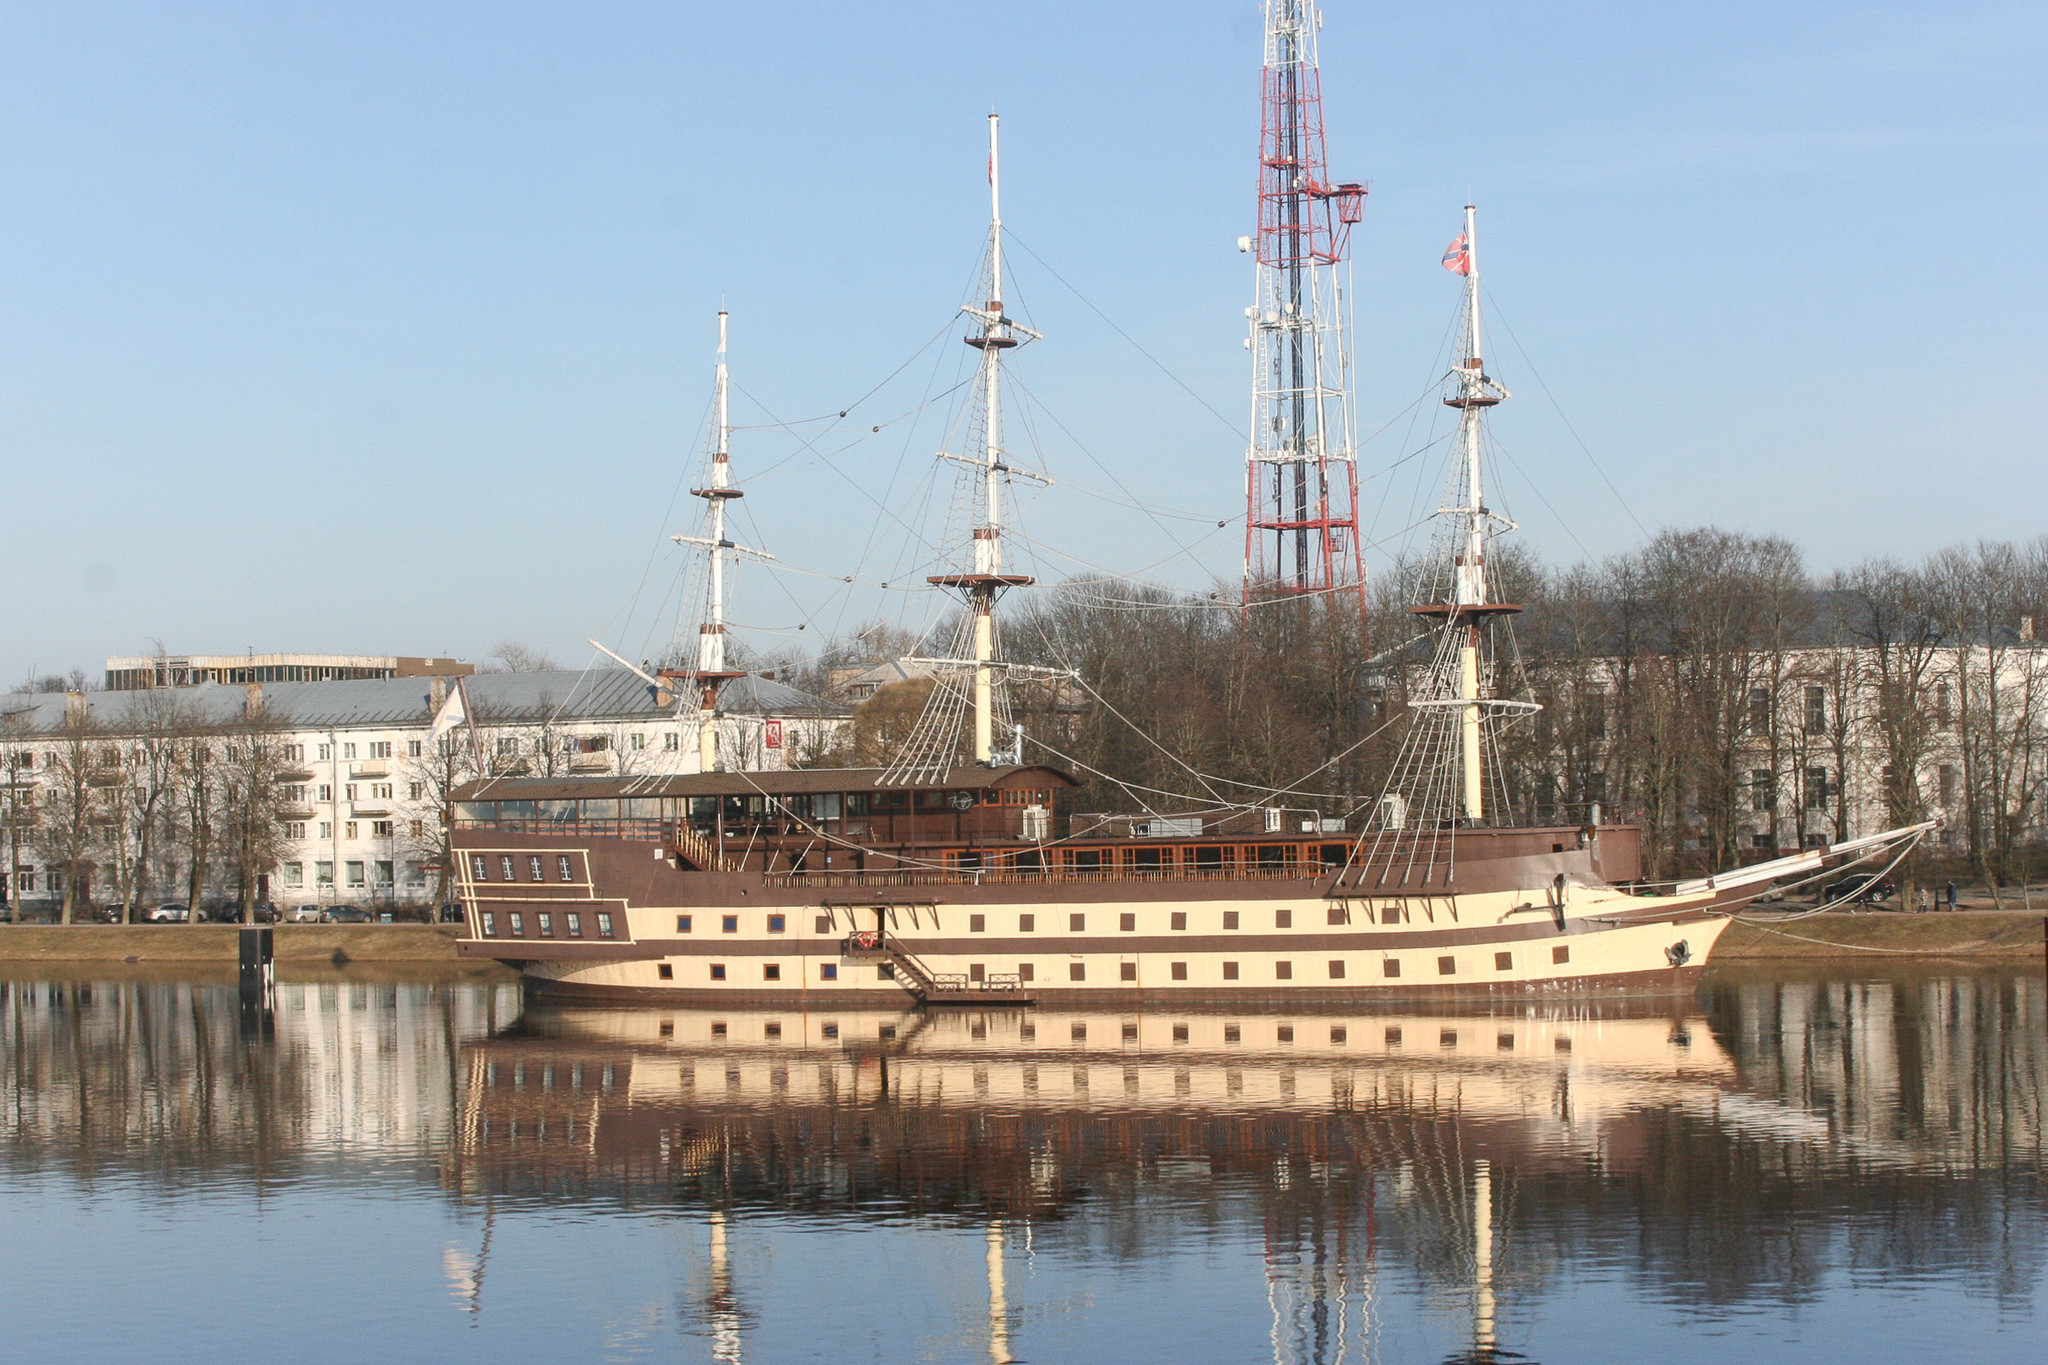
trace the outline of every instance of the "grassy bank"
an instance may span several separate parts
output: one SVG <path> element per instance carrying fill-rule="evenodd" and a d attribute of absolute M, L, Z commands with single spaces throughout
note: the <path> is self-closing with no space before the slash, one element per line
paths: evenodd
<path fill-rule="evenodd" d="M 0 962 L 81 962 L 236 963 L 238 925 L 134 925 L 22 926 L 0 925 Z M 324 925 L 277 925 L 274 942 L 278 962 L 381 963 L 454 962 L 458 925 Z"/>
<path fill-rule="evenodd" d="M 1828 913 L 1778 922 L 1763 917 L 1741 919 L 1727 930 L 1712 954 L 1711 962 L 1787 959 L 1911 957 L 2041 961 L 2044 954 L 2044 916 L 2040 913 L 1968 911 L 1953 913 Z"/>

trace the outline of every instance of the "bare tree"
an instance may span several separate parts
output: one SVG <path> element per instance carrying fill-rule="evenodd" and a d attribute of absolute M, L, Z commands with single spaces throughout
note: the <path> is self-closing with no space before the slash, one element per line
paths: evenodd
<path fill-rule="evenodd" d="M 63 879 L 60 924 L 72 924 L 80 890 L 89 883 L 94 847 L 101 834 L 107 803 L 104 785 L 96 781 L 103 766 L 98 749 L 100 737 L 80 694 L 72 693 L 62 729 L 52 738 L 55 747 L 49 750 L 36 808 L 32 839 L 45 864 L 57 866 Z"/>
<path fill-rule="evenodd" d="M 499 643 L 492 651 L 491 657 L 499 661 L 502 667 L 496 671 L 519 673 L 553 671 L 561 666 L 544 653 L 516 641 L 507 640 Z"/>

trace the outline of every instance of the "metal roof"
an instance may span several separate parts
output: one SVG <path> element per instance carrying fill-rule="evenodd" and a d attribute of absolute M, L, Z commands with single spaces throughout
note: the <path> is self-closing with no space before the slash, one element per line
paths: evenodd
<path fill-rule="evenodd" d="M 478 724 L 662 720 L 675 716 L 675 707 L 657 707 L 651 686 L 625 669 L 607 668 L 473 675 L 463 682 Z M 433 713 L 430 677 L 262 684 L 264 715 L 287 729 L 391 728 L 429 723 Z M 169 705 L 200 724 L 230 725 L 245 717 L 249 690 L 241 685 L 203 684 L 172 689 L 86 692 L 83 702 L 94 728 L 119 733 L 140 729 Z M 844 718 L 852 710 L 771 679 L 747 675 L 729 680 L 721 691 L 721 712 L 732 714 L 804 718 Z M 69 695 L 59 692 L 5 698 L 0 709 L 12 723 L 32 733 L 60 732 L 66 723 Z M 684 715 L 695 714 L 686 700 Z"/>
<path fill-rule="evenodd" d="M 1056 787 L 1076 787 L 1076 780 L 1060 770 L 1040 765 L 989 767 L 975 765 L 952 768 L 935 780 L 906 785 L 883 784 L 884 768 L 818 769 L 559 779 L 537 778 L 483 779 L 461 785 L 451 794 L 455 800 L 547 800 L 707 795 L 772 795 L 866 791 Z"/>

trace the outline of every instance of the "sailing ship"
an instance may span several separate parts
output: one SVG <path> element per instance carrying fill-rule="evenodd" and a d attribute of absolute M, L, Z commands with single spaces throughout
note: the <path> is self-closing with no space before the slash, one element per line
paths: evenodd
<path fill-rule="evenodd" d="M 1459 355 L 1443 401 L 1459 415 L 1457 448 L 1438 520 L 1436 598 L 1413 609 L 1433 632 L 1434 652 L 1411 697 L 1412 721 L 1384 789 L 1355 824 L 1271 807 L 1088 827 L 1054 813 L 1077 780 L 1062 768 L 1029 762 L 1007 698 L 1029 669 L 1001 657 L 998 602 L 1033 581 L 1005 561 L 1005 489 L 1022 476 L 1004 448 L 1002 375 L 1006 353 L 1038 336 L 1004 309 L 998 122 L 990 115 L 990 235 L 968 343 L 979 351 L 977 451 L 941 453 L 965 469 L 975 515 L 961 560 L 929 583 L 962 599 L 952 653 L 923 659 L 935 682 L 914 737 L 887 768 L 756 771 L 726 768 L 717 749 L 718 692 L 735 675 L 725 654 L 724 567 L 743 553 L 723 529 L 731 487 L 723 322 L 717 377 L 717 429 L 709 501 L 712 595 L 693 669 L 642 674 L 657 694 L 700 708 L 700 772 L 684 775 L 554 779 L 484 778 L 454 792 L 451 843 L 467 927 L 459 952 L 519 967 L 536 990 L 586 999 L 962 1004 L 1201 999 L 1340 1000 L 1444 995 L 1689 993 L 1730 916 L 1775 881 L 1912 837 L 1899 830 L 1650 891 L 1641 886 L 1640 830 L 1623 822 L 1516 825 L 1507 813 L 1496 734 L 1536 705 L 1493 693 L 1508 672 L 1490 642 L 1517 607 L 1491 597 L 1487 547 L 1512 524 L 1489 508 L 1483 474 L 1483 418 L 1508 395 L 1483 365 L 1474 209 L 1454 250 L 1464 289 Z"/>

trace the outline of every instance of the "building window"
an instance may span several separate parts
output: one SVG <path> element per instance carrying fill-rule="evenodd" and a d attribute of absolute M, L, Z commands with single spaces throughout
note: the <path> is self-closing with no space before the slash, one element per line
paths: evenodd
<path fill-rule="evenodd" d="M 1456 974 L 1456 960 L 1454 956 L 1440 956 L 1438 960 L 1438 967 L 1440 975 Z"/>
<path fill-rule="evenodd" d="M 613 931 L 612 916 L 607 912 L 597 912 L 596 917 L 599 935 L 603 937 L 613 937 Z"/>
<path fill-rule="evenodd" d="M 1239 979 L 1239 963 L 1232 961 L 1222 962 L 1222 976 L 1224 980 L 1231 981 Z"/>
<path fill-rule="evenodd" d="M 478 880 L 488 880 L 487 859 L 479 853 L 471 856 L 472 876 Z"/>
<path fill-rule="evenodd" d="M 351 820 L 343 823 L 343 836 L 345 840 L 352 841 L 359 839 L 359 822 Z"/>
<path fill-rule="evenodd" d="M 334 865 L 332 861 L 315 861 L 315 877 L 317 886 L 326 887 L 332 887 L 334 883 Z"/>
<path fill-rule="evenodd" d="M 536 882 L 543 880 L 543 861 L 541 855 L 529 855 L 528 861 L 529 879 Z"/>
<path fill-rule="evenodd" d="M 1748 695 L 1748 728 L 1755 733 L 1761 734 L 1769 731 L 1771 716 L 1771 694 L 1768 688 L 1752 688 Z"/>
<path fill-rule="evenodd" d="M 1938 802 L 1945 807 L 1951 806 L 1955 803 L 1956 789 L 1956 769 L 1951 765 L 1944 764 L 1939 767 L 1937 774 Z"/>
<path fill-rule="evenodd" d="M 351 888 L 364 888 L 367 884 L 367 870 L 365 861 L 351 860 L 345 863 L 347 886 Z"/>
<path fill-rule="evenodd" d="M 317 799 L 321 802 L 330 802 L 333 798 L 332 794 L 333 790 L 331 784 L 319 784 L 317 788 Z"/>
<path fill-rule="evenodd" d="M 523 915 L 519 912 L 509 912 L 508 918 L 511 936 L 523 936 Z"/>
<path fill-rule="evenodd" d="M 335 825 L 329 821 L 320 821 L 318 825 L 318 838 L 323 841 L 332 840 Z"/>
<path fill-rule="evenodd" d="M 500 855 L 500 866 L 501 880 L 509 882 L 516 880 L 514 861 L 512 855 Z"/>
<path fill-rule="evenodd" d="M 672 732 L 663 735 L 664 742 L 663 747 L 665 752 L 676 752 L 679 748 L 679 736 Z"/>
<path fill-rule="evenodd" d="M 825 963 L 820 965 L 820 979 L 824 981 L 837 981 L 837 963 Z"/>
<path fill-rule="evenodd" d="M 351 741 L 343 744 L 342 758 L 345 760 L 353 760 L 357 758 L 357 745 Z"/>
<path fill-rule="evenodd" d="M 369 743 L 369 758 L 374 759 L 389 759 L 392 755 L 391 751 L 392 747 L 390 741 L 378 741 Z"/>
<path fill-rule="evenodd" d="M 1071 962 L 1069 966 L 1069 979 L 1076 982 L 1085 980 L 1085 964 L 1080 962 Z"/>
<path fill-rule="evenodd" d="M 317 756 L 318 760 L 325 761 L 331 760 L 332 756 L 332 745 L 329 743 L 320 743 L 317 748 Z"/>
<path fill-rule="evenodd" d="M 1137 964 L 1133 962 L 1120 963 L 1120 980 L 1130 982 L 1135 982 L 1137 978 Z"/>
<path fill-rule="evenodd" d="M 1170 976 L 1173 981 L 1184 981 L 1188 979 L 1187 972 L 1187 964 L 1183 962 L 1175 962 L 1170 964 Z"/>
<path fill-rule="evenodd" d="M 662 980 L 672 980 L 674 975 L 673 964 L 664 962 L 657 965 L 658 978 Z"/>
<path fill-rule="evenodd" d="M 1276 980 L 1290 980 L 1292 976 L 1292 965 L 1290 961 L 1280 961 L 1275 963 L 1275 972 Z"/>
<path fill-rule="evenodd" d="M 372 822 L 372 834 L 374 838 L 388 839 L 394 837 L 394 822 L 386 820 Z"/>
<path fill-rule="evenodd" d="M 300 889 L 303 885 L 304 867 L 302 863 L 290 862 L 282 865 L 282 869 L 284 886 L 288 889 Z"/>
<path fill-rule="evenodd" d="M 395 860 L 376 860 L 371 865 L 374 885 L 388 890 L 394 883 Z"/>
<path fill-rule="evenodd" d="M 495 741 L 495 753 L 497 757 L 504 758 L 516 757 L 518 752 L 518 740 L 514 737 L 498 737 Z"/>
<path fill-rule="evenodd" d="M 634 733 L 630 735 L 629 744 L 630 749 L 634 751 L 644 750 L 645 744 L 645 738 L 643 733 Z"/>
<path fill-rule="evenodd" d="M 411 758 L 418 758 L 423 756 L 423 741 L 416 739 L 407 741 L 407 755 Z"/>
<path fill-rule="evenodd" d="M 582 927 L 580 914 L 573 912 L 569 912 L 565 916 L 569 937 L 578 938 L 582 937 Z"/>
<path fill-rule="evenodd" d="M 1826 768 L 1812 767 L 1806 770 L 1806 806 L 1807 810 L 1822 811 L 1827 810 L 1829 776 Z"/>
<path fill-rule="evenodd" d="M 726 968 L 724 964 L 710 964 L 710 979 L 714 981 L 726 981 Z"/>
<path fill-rule="evenodd" d="M 1827 721 L 1826 690 L 1822 687 L 1817 685 L 1808 685 L 1804 691 L 1804 705 L 1805 729 L 1811 733 L 1818 733 L 1826 729 Z"/>
<path fill-rule="evenodd" d="M 1239 911 L 1224 911 L 1223 916 L 1223 929 L 1228 930 L 1235 930 L 1239 928 Z"/>
<path fill-rule="evenodd" d="M 539 912 L 536 917 L 540 936 L 553 937 L 553 924 L 551 912 Z"/>
<path fill-rule="evenodd" d="M 763 966 L 764 980 L 773 982 L 780 980 L 780 964 L 770 963 Z"/>
<path fill-rule="evenodd" d="M 414 801 L 423 800 L 425 791 L 424 784 L 417 782 L 408 784 L 408 799 Z"/>
<path fill-rule="evenodd" d="M 483 935 L 491 936 L 496 934 L 495 915 L 491 912 L 484 912 L 480 915 Z"/>
<path fill-rule="evenodd" d="M 771 934 L 783 934 L 786 929 L 786 916 L 778 914 L 772 914 L 767 917 L 767 931 Z"/>
<path fill-rule="evenodd" d="M 357 784 L 352 783 L 344 785 L 344 799 L 350 802 L 355 802 L 358 798 Z"/>
<path fill-rule="evenodd" d="M 287 822 L 285 826 L 285 834 L 287 839 L 294 841 L 305 841 L 307 827 L 305 822 Z"/>

